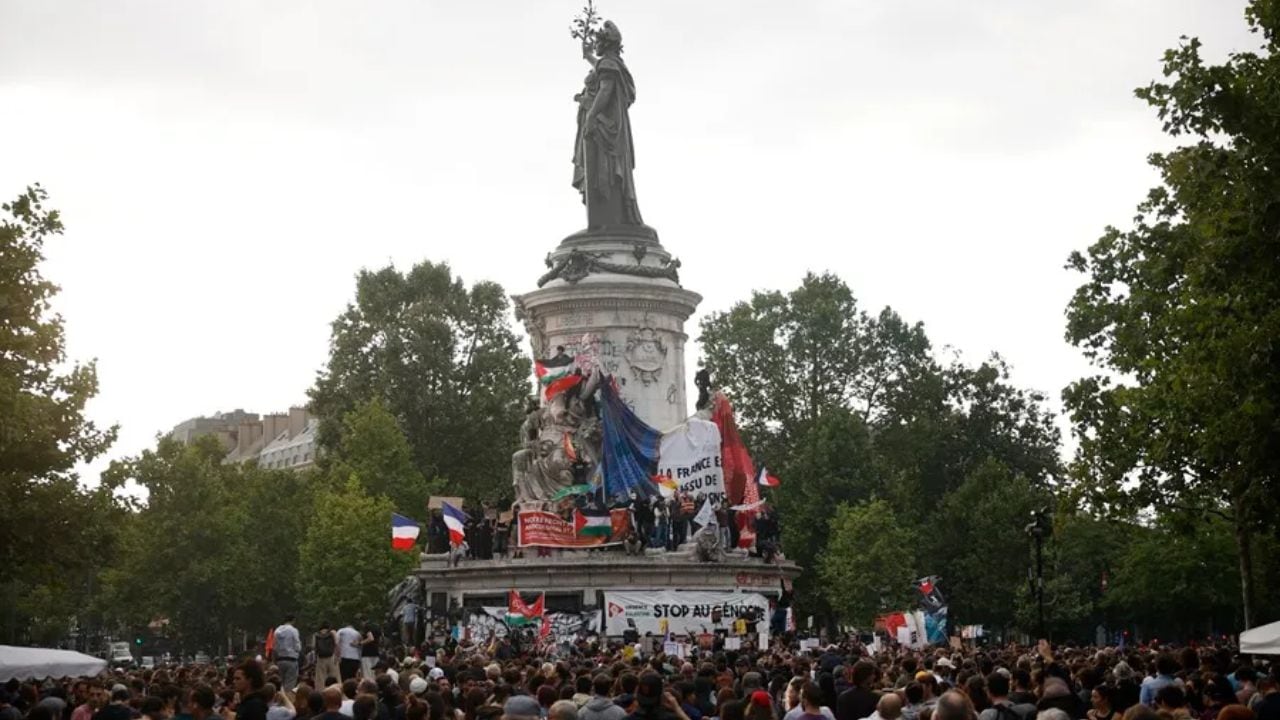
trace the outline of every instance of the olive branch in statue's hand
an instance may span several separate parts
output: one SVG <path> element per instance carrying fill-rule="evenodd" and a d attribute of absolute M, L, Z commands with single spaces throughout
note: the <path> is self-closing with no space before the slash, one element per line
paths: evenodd
<path fill-rule="evenodd" d="M 584 58 L 590 59 L 591 53 L 594 43 L 595 36 L 599 29 L 601 23 L 601 19 L 594 6 L 593 0 L 587 0 L 587 4 L 583 8 L 581 14 L 575 17 L 570 28 L 571 37 L 581 41 Z"/>

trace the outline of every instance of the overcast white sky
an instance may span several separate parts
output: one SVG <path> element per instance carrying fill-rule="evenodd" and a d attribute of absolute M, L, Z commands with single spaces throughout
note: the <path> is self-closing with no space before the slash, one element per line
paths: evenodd
<path fill-rule="evenodd" d="M 280 411 L 301 401 L 326 357 L 330 322 L 349 301 L 358 268 L 446 259 L 465 280 L 494 279 L 512 292 L 532 290 L 546 252 L 585 222 L 570 180 L 575 103 L 585 67 L 567 28 L 581 0 L 378 1 L 0 0 L 0 197 L 11 198 L 30 182 L 44 183 L 69 230 L 48 247 L 47 277 L 59 283 L 71 358 L 98 358 L 101 392 L 89 411 L 98 422 L 122 426 L 111 457 L 136 453 L 180 420 L 220 410 Z M 683 264 L 683 284 L 705 295 L 701 312 L 720 310 L 762 288 L 792 289 L 807 270 L 839 273 L 872 312 L 888 304 L 973 361 L 999 350 L 1013 365 L 1017 382 L 1053 395 L 1087 367 L 1063 339 L 1063 308 L 1078 280 L 1061 268 L 1069 251 L 1089 245 L 1108 223 L 1125 224 L 1154 178 L 1144 157 L 1167 143 L 1152 112 L 1130 92 L 1159 75 L 1161 52 L 1184 34 L 1201 36 L 1210 59 L 1259 44 L 1245 30 L 1242 0 L 851 0 L 804 1 L 602 0 L 602 13 L 620 26 L 639 95 L 633 111 L 640 210 Z"/>

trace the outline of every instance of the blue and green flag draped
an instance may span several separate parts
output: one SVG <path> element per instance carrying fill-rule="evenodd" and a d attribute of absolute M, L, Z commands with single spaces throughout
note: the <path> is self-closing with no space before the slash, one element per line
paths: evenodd
<path fill-rule="evenodd" d="M 603 488 L 607 498 L 627 497 L 633 491 L 642 496 L 652 495 L 658 491 L 651 479 L 656 471 L 661 433 L 641 420 L 622 399 L 614 381 L 611 377 L 601 388 L 602 404 L 601 410 L 603 431 Z"/>

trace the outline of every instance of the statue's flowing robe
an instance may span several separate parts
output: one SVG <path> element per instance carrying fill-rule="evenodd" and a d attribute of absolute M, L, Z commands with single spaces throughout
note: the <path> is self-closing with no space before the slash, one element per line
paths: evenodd
<path fill-rule="evenodd" d="M 635 165 L 633 140 L 628 111 L 636 96 L 634 80 L 620 57 L 609 53 L 598 60 L 595 69 L 597 93 L 602 91 L 604 84 L 612 82 L 612 92 L 604 106 L 597 109 L 596 121 L 592 127 L 584 127 L 581 136 L 581 150 L 578 154 L 582 162 L 589 227 L 595 228 L 622 225 L 643 225 L 636 198 L 633 174 Z"/>

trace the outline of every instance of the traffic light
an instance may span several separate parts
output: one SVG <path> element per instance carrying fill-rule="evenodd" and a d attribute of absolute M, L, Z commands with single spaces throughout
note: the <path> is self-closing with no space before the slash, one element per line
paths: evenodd
<path fill-rule="evenodd" d="M 143 638 L 141 637 L 136 637 L 135 640 L 135 644 L 139 646 L 143 645 Z"/>

